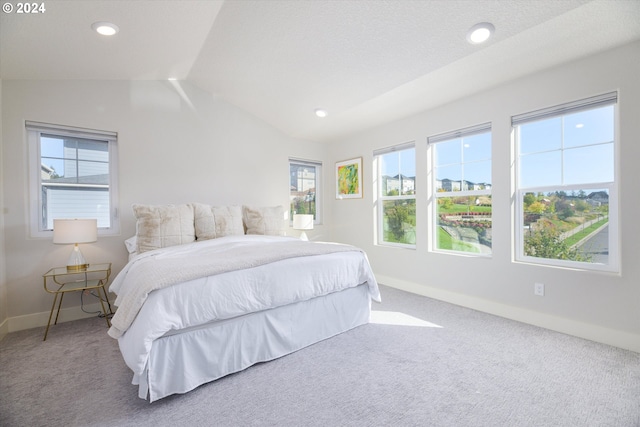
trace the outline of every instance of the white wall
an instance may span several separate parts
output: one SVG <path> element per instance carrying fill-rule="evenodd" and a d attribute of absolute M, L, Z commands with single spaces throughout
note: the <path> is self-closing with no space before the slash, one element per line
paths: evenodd
<path fill-rule="evenodd" d="M 640 223 L 636 214 L 640 209 L 637 190 L 640 124 L 640 43 L 636 43 L 501 86 L 474 96 L 325 145 L 293 140 L 246 113 L 192 86 L 167 82 L 79 81 L 0 81 L 0 137 L 2 142 L 0 200 L 4 224 L 0 247 L 0 331 L 45 325 L 52 298 L 42 290 L 42 275 L 49 267 L 65 263 L 70 248 L 53 245 L 49 240 L 28 238 L 27 165 L 24 120 L 31 120 L 119 132 L 119 170 L 122 235 L 102 238 L 82 249 L 90 262 L 111 260 L 117 272 L 127 260 L 122 241 L 134 233 L 131 203 L 176 203 L 194 201 L 216 204 L 288 204 L 288 156 L 324 161 L 325 226 L 312 230 L 313 236 L 356 244 L 366 250 L 381 283 L 584 337 L 640 351 L 640 264 L 636 259 L 640 251 Z M 512 232 L 510 115 L 618 89 L 620 93 L 621 236 L 622 274 L 591 273 L 513 263 L 511 259 Z M 427 206 L 426 145 L 427 136 L 487 121 L 493 122 L 494 255 L 487 259 L 432 253 L 427 250 Z M 419 167 L 417 179 L 419 216 L 417 250 L 408 250 L 374 245 L 372 150 L 412 140 L 416 140 Z M 363 199 L 335 201 L 333 162 L 363 155 L 365 187 Z M 80 316 L 79 299 L 68 298 L 63 320 Z M 541 298 L 533 295 L 533 282 L 546 283 L 546 295 Z"/>
<path fill-rule="evenodd" d="M 6 274 L 5 245 L 4 218 L 4 167 L 0 171 L 0 341 L 8 332 L 8 313 L 7 290 Z M 3 148 L 2 125 L 2 103 L 0 102 L 0 165 L 3 165 Z M 0 100 L 2 99 L 2 81 L 0 78 Z"/>
<path fill-rule="evenodd" d="M 28 193 L 25 120 L 44 122 L 117 132 L 119 148 L 119 199 L 121 215 L 121 236 L 100 237 L 97 243 L 83 246 L 83 253 L 89 262 L 114 262 L 114 273 L 120 270 L 127 260 L 123 241 L 135 233 L 135 224 L 131 210 L 132 203 L 166 204 L 198 201 L 215 205 L 250 204 L 260 206 L 289 205 L 289 175 L 288 160 L 290 156 L 326 162 L 327 146 L 289 138 L 252 116 L 213 96 L 187 84 L 164 81 L 41 81 L 3 80 L 2 85 L 3 190 L 6 252 L 7 313 L 10 331 L 46 324 L 53 297 L 43 290 L 42 275 L 51 267 L 65 264 L 71 248 L 52 244 L 49 239 L 31 239 L 28 234 Z M 65 320 L 81 316 L 78 299 L 73 296 L 63 304 Z M 315 233 L 324 234 L 322 226 Z"/>
<path fill-rule="evenodd" d="M 335 161 L 358 156 L 364 157 L 364 200 L 335 200 L 331 191 L 331 212 L 336 221 L 331 235 L 335 240 L 350 243 L 364 248 L 381 283 L 519 320 L 603 342 L 640 351 L 640 221 L 637 216 L 640 211 L 638 184 L 640 180 L 640 42 L 629 45 L 505 84 L 488 91 L 331 143 L 329 156 Z M 619 89 L 620 133 L 620 217 L 622 274 L 591 273 L 512 262 L 512 204 L 510 119 L 512 115 L 608 92 Z M 428 246 L 427 143 L 427 136 L 491 121 L 493 128 L 493 257 L 488 259 L 429 252 Z M 417 152 L 417 248 L 413 250 L 376 246 L 373 239 L 374 225 L 372 151 L 376 149 L 415 140 Z M 534 281 L 546 284 L 545 297 L 533 296 Z M 426 319 L 437 324 L 438 320 L 425 313 Z"/>

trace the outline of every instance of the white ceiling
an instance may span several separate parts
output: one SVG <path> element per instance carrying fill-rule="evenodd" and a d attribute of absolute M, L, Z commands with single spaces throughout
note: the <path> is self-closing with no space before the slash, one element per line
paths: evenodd
<path fill-rule="evenodd" d="M 0 78 L 5 79 L 71 79 L 124 80 L 178 78 L 192 83 L 257 116 L 290 136 L 317 141 L 331 140 L 481 91 L 500 83 L 577 58 L 640 39 L 640 0 L 338 0 L 114 1 L 47 1 L 42 14 L 0 14 Z M 496 26 L 494 37 L 485 45 L 469 45 L 465 39 L 468 28 L 483 20 Z M 110 38 L 96 35 L 90 28 L 94 21 L 111 21 L 120 27 L 120 33 Z M 312 113 L 317 106 L 327 109 L 330 116 L 320 120 Z"/>

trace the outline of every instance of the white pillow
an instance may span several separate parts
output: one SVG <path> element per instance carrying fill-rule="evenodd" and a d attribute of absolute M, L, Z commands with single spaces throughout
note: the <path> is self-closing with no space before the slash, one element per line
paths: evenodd
<path fill-rule="evenodd" d="M 124 243 L 126 247 L 129 254 L 134 253 L 137 251 L 137 240 L 136 236 L 132 236 L 124 241 Z"/>
<path fill-rule="evenodd" d="M 244 229 L 242 217 L 242 208 L 239 206 L 213 207 L 206 204 L 194 203 L 195 233 L 197 240 L 204 240 L 213 239 L 230 235 L 244 235 Z"/>
<path fill-rule="evenodd" d="M 136 230 L 137 252 L 140 253 L 151 250 L 177 245 L 195 242 L 194 213 L 193 206 L 189 204 L 175 205 L 157 205 L 159 206 L 133 204 L 133 210 L 137 221 L 136 226 Z"/>
<path fill-rule="evenodd" d="M 284 208 L 283 206 L 270 207 L 255 207 L 243 206 L 243 219 L 246 230 L 246 234 L 273 235 L 283 236 L 285 233 Z"/>

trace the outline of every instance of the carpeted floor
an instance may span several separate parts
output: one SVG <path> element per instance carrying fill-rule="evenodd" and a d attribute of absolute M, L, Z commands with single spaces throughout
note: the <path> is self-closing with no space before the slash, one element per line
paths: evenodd
<path fill-rule="evenodd" d="M 47 341 L 42 343 L 43 328 L 11 333 L 0 342 L 0 426 L 316 426 L 606 426 L 625 427 L 640 426 L 640 354 L 545 330 L 382 286 L 383 304 L 374 304 L 374 322 L 271 362 L 261 364 L 201 387 L 184 395 L 175 395 L 150 404 L 137 397 L 137 387 L 130 384 L 131 374 L 120 356 L 117 342 L 107 336 L 104 319 L 94 318 L 52 326 Z"/>

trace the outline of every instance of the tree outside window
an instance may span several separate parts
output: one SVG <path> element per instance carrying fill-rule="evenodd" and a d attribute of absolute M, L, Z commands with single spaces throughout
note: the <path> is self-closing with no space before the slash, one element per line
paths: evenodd
<path fill-rule="evenodd" d="M 290 219 L 292 220 L 294 214 L 310 214 L 314 216 L 314 221 L 316 224 L 320 223 L 320 198 L 319 189 L 321 169 L 322 165 L 318 162 L 306 161 L 290 159 L 289 163 L 290 171 Z"/>
<path fill-rule="evenodd" d="M 611 210 L 617 207 L 615 175 L 615 108 L 616 94 L 608 94 L 563 106 L 553 107 L 559 112 L 538 117 L 513 117 L 515 141 L 518 155 L 517 172 L 517 258 L 524 261 L 561 266 L 579 266 L 590 269 L 615 270 L 617 261 L 615 254 L 617 234 L 617 225 L 612 219 Z"/>
<path fill-rule="evenodd" d="M 492 254 L 492 195 L 491 172 L 491 136 L 489 124 L 438 136 L 429 139 L 433 153 L 434 220 L 434 249 L 440 251 L 449 251 L 488 255 Z"/>
<path fill-rule="evenodd" d="M 416 245 L 416 208 L 415 197 L 416 193 L 415 164 L 415 148 L 413 144 L 407 144 L 399 147 L 394 147 L 375 153 L 378 166 L 378 191 L 379 203 L 378 244 L 404 245 Z"/>

